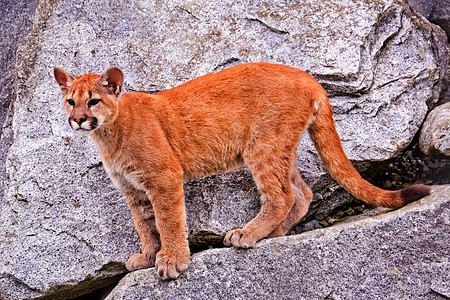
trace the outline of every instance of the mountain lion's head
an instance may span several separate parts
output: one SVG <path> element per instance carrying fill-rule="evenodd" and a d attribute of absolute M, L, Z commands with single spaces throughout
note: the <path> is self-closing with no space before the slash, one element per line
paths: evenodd
<path fill-rule="evenodd" d="M 89 73 L 78 77 L 75 77 L 65 70 L 54 67 L 54 76 L 59 85 L 64 96 L 64 106 L 69 119 L 69 123 L 72 128 L 82 135 L 89 135 L 103 125 L 113 122 L 117 116 L 118 110 L 118 100 L 122 89 L 123 79 L 123 73 L 118 67 L 110 67 L 101 75 Z"/>

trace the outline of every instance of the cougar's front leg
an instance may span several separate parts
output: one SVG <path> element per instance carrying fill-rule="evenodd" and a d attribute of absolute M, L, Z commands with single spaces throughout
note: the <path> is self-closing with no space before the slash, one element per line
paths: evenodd
<path fill-rule="evenodd" d="M 159 234 L 156 227 L 155 220 L 155 214 L 152 206 L 147 196 L 144 192 L 138 192 L 137 190 L 135 195 L 128 195 L 127 202 L 132 213 L 136 229 L 141 241 L 142 248 L 141 249 L 141 253 L 137 253 L 130 257 L 126 263 L 126 267 L 129 271 L 133 271 L 139 269 L 147 268 L 155 265 L 156 254 L 160 249 L 160 241 Z"/>
<path fill-rule="evenodd" d="M 160 247 L 160 243 L 159 234 L 156 227 L 155 220 L 155 213 L 146 193 L 133 187 L 131 183 L 126 180 L 126 178 L 116 173 L 110 174 L 113 181 L 127 199 L 127 203 L 131 211 L 134 221 L 136 229 L 141 241 L 141 253 L 137 253 L 130 257 L 126 263 L 126 267 L 129 271 L 133 271 L 139 269 L 147 268 L 155 265 L 156 254 Z"/>
<path fill-rule="evenodd" d="M 109 175 L 114 183 L 123 195 L 127 198 L 127 202 L 133 216 L 135 227 L 141 241 L 141 253 L 136 253 L 129 258 L 125 266 L 130 271 L 148 268 L 155 265 L 156 253 L 161 248 L 161 244 L 159 240 L 159 234 L 155 222 L 155 214 L 151 203 L 145 191 L 136 189 L 123 175 L 115 172 L 108 172 Z"/>
<path fill-rule="evenodd" d="M 156 226 L 160 235 L 161 245 L 161 249 L 156 255 L 156 260 L 155 264 L 157 275 L 163 279 L 168 279 L 177 278 L 181 272 L 187 269 L 190 261 L 190 255 L 187 237 L 187 231 L 183 184 L 183 176 L 181 171 L 178 172 L 173 170 L 160 171 L 157 178 L 149 179 L 148 189 L 148 193 L 154 209 L 155 215 Z"/>

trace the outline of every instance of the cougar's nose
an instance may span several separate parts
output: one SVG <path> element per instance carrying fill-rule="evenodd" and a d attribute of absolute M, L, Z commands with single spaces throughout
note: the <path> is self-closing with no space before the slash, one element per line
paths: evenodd
<path fill-rule="evenodd" d="M 75 118 L 73 119 L 80 127 L 81 125 L 85 120 L 86 122 L 86 118 Z"/>

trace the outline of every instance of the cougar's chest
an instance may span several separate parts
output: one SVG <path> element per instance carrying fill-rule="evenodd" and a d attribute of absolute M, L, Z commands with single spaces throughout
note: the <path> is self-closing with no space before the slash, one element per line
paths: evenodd
<path fill-rule="evenodd" d="M 102 158 L 103 163 L 106 171 L 109 176 L 114 184 L 121 190 L 128 189 L 135 189 L 141 191 L 145 191 L 143 184 L 143 179 L 144 175 L 143 171 L 138 168 L 120 155 L 120 152 L 107 158 Z"/>

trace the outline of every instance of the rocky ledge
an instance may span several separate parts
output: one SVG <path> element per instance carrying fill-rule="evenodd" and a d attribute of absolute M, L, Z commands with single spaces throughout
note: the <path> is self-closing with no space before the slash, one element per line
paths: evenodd
<path fill-rule="evenodd" d="M 450 237 L 450 185 L 433 187 L 431 196 L 400 209 L 376 216 L 343 223 L 324 229 L 319 229 L 297 235 L 270 239 L 259 242 L 254 249 L 238 250 L 229 248 L 208 250 L 194 255 L 189 269 L 177 280 L 165 282 L 158 279 L 153 268 L 132 272 L 123 278 L 107 299 L 308 299 L 448 299 L 450 295 L 450 248 L 448 244 Z"/>
<path fill-rule="evenodd" d="M 297 235 L 264 240 L 258 243 L 254 249 L 240 250 L 229 248 L 207 250 L 194 255 L 189 269 L 177 280 L 166 282 L 158 279 L 153 268 L 133 272 L 125 276 L 107 298 L 111 300 L 118 299 L 448 299 L 450 295 L 450 248 L 448 244 L 450 237 L 450 185 L 434 186 L 431 196 L 397 210 L 366 218 L 359 217 L 356 221 L 350 220 L 325 229 L 319 229 Z"/>

